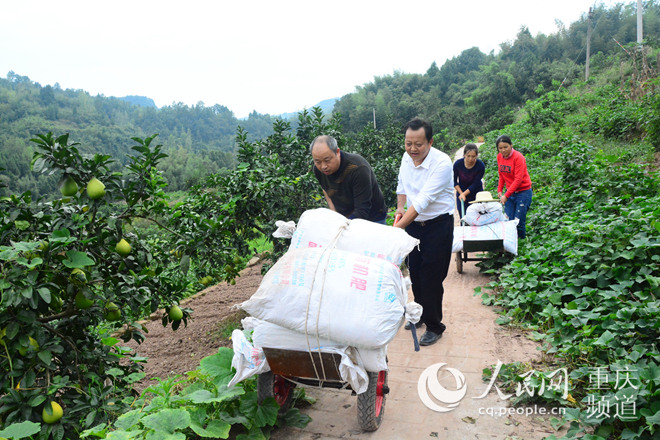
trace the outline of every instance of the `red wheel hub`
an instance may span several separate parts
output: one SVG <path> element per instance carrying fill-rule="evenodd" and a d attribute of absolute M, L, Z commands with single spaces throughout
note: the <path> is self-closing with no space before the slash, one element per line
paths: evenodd
<path fill-rule="evenodd" d="M 380 415 L 384 399 L 385 389 L 384 391 L 386 375 L 386 371 L 379 371 L 378 376 L 376 387 L 376 397 L 375 408 L 376 418 Z"/>
<path fill-rule="evenodd" d="M 295 385 L 278 375 L 274 375 L 273 384 L 273 396 L 279 405 L 282 406 L 287 402 L 287 400 Z"/>

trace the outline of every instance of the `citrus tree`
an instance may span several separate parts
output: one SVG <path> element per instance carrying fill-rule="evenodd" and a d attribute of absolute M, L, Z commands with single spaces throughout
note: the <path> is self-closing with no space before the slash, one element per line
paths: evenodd
<path fill-rule="evenodd" d="M 213 251 L 202 254 L 222 264 L 235 258 L 226 239 L 232 232 L 218 234 L 218 220 L 208 217 L 201 219 L 177 206 L 171 207 L 163 189 L 166 185 L 156 166 L 164 156 L 153 137 L 132 139 L 136 142 L 124 173 L 112 171 L 112 159 L 105 155 L 82 155 L 66 135 L 55 137 L 50 133 L 33 139 L 38 149 L 32 161 L 33 171 L 43 174 L 59 176 L 61 199 L 33 201 L 29 192 L 0 199 L 0 371 L 0 428 L 23 422 L 42 423 L 39 438 L 76 438 L 78 430 L 112 419 L 134 401 L 130 385 L 143 377 L 137 362 L 144 359 L 130 357 L 129 349 L 119 346 L 120 339 L 141 341 L 144 337 L 138 320 L 164 307 L 163 324 L 176 328 L 182 323 L 187 324 L 191 310 L 176 306 L 185 294 L 188 283 L 186 275 L 191 260 L 203 253 L 193 247 L 202 242 Z M 138 221 L 157 225 L 158 234 L 144 233 L 148 228 L 134 227 Z M 224 211 L 221 217 L 231 217 L 233 213 Z"/>

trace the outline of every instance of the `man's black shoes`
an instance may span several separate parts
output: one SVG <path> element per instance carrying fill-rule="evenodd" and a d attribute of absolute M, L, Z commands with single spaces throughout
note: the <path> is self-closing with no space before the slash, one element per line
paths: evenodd
<path fill-rule="evenodd" d="M 421 337 L 419 340 L 419 344 L 422 346 L 427 346 L 431 345 L 435 343 L 442 337 L 442 333 L 435 333 L 427 330 Z"/>
<path fill-rule="evenodd" d="M 405 330 L 410 330 L 411 326 L 410 321 L 406 322 L 405 327 L 404 325 Z M 416 328 L 420 328 L 423 324 L 423 323 L 420 319 L 415 325 Z"/>

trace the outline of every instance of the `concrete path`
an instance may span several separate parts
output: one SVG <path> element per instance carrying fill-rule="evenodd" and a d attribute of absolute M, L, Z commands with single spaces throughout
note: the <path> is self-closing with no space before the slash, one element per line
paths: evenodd
<path fill-rule="evenodd" d="M 362 432 L 357 421 L 357 398 L 348 392 L 306 387 L 306 393 L 318 400 L 315 404 L 301 410 L 314 420 L 304 429 L 287 428 L 273 433 L 272 439 L 329 439 L 344 438 L 367 439 L 540 439 L 554 433 L 547 419 L 534 415 L 509 415 L 493 417 L 485 413 L 508 411 L 508 401 L 499 399 L 494 387 L 485 398 L 475 399 L 487 389 L 488 383 L 482 380 L 482 369 L 494 366 L 497 362 L 530 361 L 541 357 L 535 344 L 520 334 L 497 325 L 494 321 L 498 315 L 489 307 L 482 305 L 480 297 L 473 295 L 474 288 L 486 284 L 489 278 L 480 274 L 473 262 L 464 263 L 464 272 L 458 275 L 453 262 L 445 284 L 444 311 L 447 330 L 435 345 L 421 348 L 419 352 L 414 351 L 411 332 L 401 329 L 388 348 L 390 393 L 387 397 L 384 417 L 380 428 L 373 433 Z M 424 369 L 438 363 L 446 363 L 437 376 L 444 388 L 451 390 L 457 390 L 456 380 L 447 367 L 455 368 L 464 375 L 468 390 L 455 409 L 441 414 L 425 406 L 418 393 L 418 382 Z"/>

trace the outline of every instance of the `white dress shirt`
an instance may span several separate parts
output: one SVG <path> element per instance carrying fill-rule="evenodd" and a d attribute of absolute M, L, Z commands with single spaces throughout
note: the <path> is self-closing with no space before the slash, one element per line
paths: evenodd
<path fill-rule="evenodd" d="M 396 194 L 406 194 L 406 202 L 408 207 L 413 206 L 418 214 L 416 221 L 427 221 L 444 214 L 453 214 L 455 207 L 455 189 L 453 183 L 453 163 L 447 154 L 431 147 L 425 159 L 419 166 L 415 166 L 411 157 L 405 152 L 402 158 L 398 178 Z"/>

